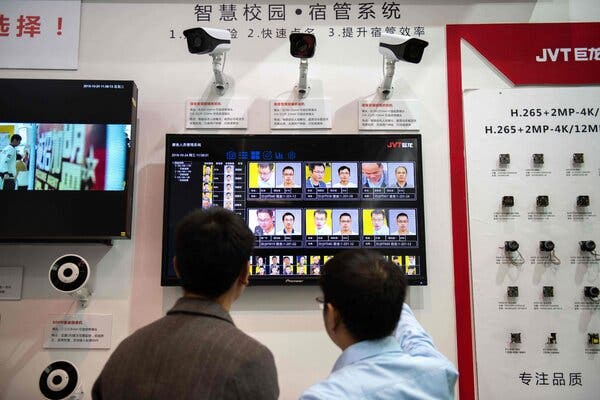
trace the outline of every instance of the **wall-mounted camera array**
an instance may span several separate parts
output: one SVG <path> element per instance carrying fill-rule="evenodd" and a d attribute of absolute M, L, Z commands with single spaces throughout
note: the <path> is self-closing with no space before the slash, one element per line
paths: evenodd
<path fill-rule="evenodd" d="M 562 383 L 560 376 L 570 377 L 562 388 L 594 387 L 600 359 L 600 259 L 596 246 L 600 238 L 600 210 L 597 200 L 600 195 L 600 141 L 597 133 L 588 131 L 586 127 L 600 124 L 599 114 L 588 116 L 587 109 L 596 105 L 600 90 L 589 88 L 554 88 L 550 90 L 536 88 L 473 91 L 464 95 L 469 225 L 475 337 L 479 382 L 485 384 L 487 393 L 502 393 L 510 397 L 519 397 L 534 384 L 539 395 L 547 399 L 580 398 L 583 392 L 557 390 Z M 575 135 L 563 132 L 563 127 L 586 125 L 585 133 Z M 542 387 L 541 372 L 557 379 Z M 563 112 L 565 108 L 575 110 L 570 114 Z M 533 378 L 528 387 L 529 373 Z"/>
<path fill-rule="evenodd" d="M 214 87 L 218 95 L 223 95 L 226 91 L 229 84 L 224 78 L 223 73 L 226 53 L 231 49 L 231 33 L 227 30 L 222 29 L 197 27 L 185 30 L 183 33 L 186 38 L 189 52 L 193 54 L 209 54 L 213 60 L 212 66 L 215 77 Z M 395 71 L 395 62 L 402 61 L 413 63 L 419 63 L 429 42 L 416 38 L 382 32 L 379 44 L 379 52 L 383 55 L 384 75 L 383 82 L 378 91 L 382 98 L 386 99 L 390 97 L 393 91 L 392 85 Z M 301 99 L 307 97 L 310 91 L 308 83 L 308 60 L 315 55 L 317 40 L 315 34 L 305 33 L 291 33 L 289 37 L 290 45 L 290 53 L 292 57 L 300 59 L 299 72 L 299 79 L 295 89 L 297 97 Z"/>

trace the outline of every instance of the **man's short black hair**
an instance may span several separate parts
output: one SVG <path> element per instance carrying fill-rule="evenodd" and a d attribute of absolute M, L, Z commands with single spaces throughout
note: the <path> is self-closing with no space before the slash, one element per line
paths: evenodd
<path fill-rule="evenodd" d="M 293 213 L 289 212 L 285 212 L 282 217 L 282 221 L 284 221 L 286 216 L 291 216 L 295 222 L 295 217 Z"/>
<path fill-rule="evenodd" d="M 13 134 L 11 137 L 10 142 L 12 143 L 14 141 L 22 141 L 22 139 L 21 135 L 17 134 Z"/>
<path fill-rule="evenodd" d="M 350 214 L 345 212 L 343 214 L 342 212 L 339 216 L 339 220 L 341 220 L 342 217 L 346 216 L 350 218 L 350 219 L 352 218 Z"/>
<path fill-rule="evenodd" d="M 378 252 L 362 249 L 340 252 L 327 262 L 321 270 L 320 281 L 320 286 L 323 292 L 325 303 L 330 303 L 338 310 L 346 327 L 355 340 L 359 341 L 379 339 L 392 334 L 399 320 L 406 293 L 406 281 L 402 270 L 393 263 L 383 258 Z"/>
<path fill-rule="evenodd" d="M 316 162 L 318 163 L 310 163 L 309 166 L 309 170 L 312 172 L 316 166 L 320 166 L 324 168 L 325 170 L 325 164 L 321 162 Z"/>
<path fill-rule="evenodd" d="M 213 298 L 217 297 L 227 291 L 242 272 L 252 253 L 255 237 L 239 216 L 223 208 L 213 207 L 206 210 L 197 210 L 187 215 L 177 226 L 175 237 L 175 252 L 182 285 L 187 291 Z"/>
<path fill-rule="evenodd" d="M 396 217 L 396 221 L 399 217 L 403 216 L 407 218 L 408 219 L 409 219 L 408 215 L 406 213 L 402 212 L 400 213 L 398 213 Z"/>
<path fill-rule="evenodd" d="M 350 168 L 348 166 L 344 165 L 343 165 L 338 168 L 338 175 L 340 174 L 342 170 L 348 170 L 348 172 L 350 172 Z"/>

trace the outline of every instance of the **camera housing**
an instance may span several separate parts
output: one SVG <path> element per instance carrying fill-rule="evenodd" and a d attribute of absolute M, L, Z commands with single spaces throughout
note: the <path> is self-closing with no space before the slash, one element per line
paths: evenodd
<path fill-rule="evenodd" d="M 428 46 L 428 42 L 423 40 L 406 36 L 384 33 L 382 32 L 379 45 L 379 52 L 386 58 L 397 61 L 404 61 L 416 64 L 420 62 L 424 53 L 424 49 Z"/>
<path fill-rule="evenodd" d="M 316 39 L 315 35 L 307 33 L 293 33 L 289 35 L 290 45 L 290 53 L 293 57 L 297 58 L 306 59 L 314 57 L 316 46 Z"/>
<path fill-rule="evenodd" d="M 39 383 L 39 388 L 44 398 L 48 399 L 57 400 L 61 399 L 78 400 L 83 399 L 84 395 L 81 386 L 81 379 L 76 366 L 68 361 L 61 360 L 50 363 L 40 374 Z"/>
<path fill-rule="evenodd" d="M 193 54 L 223 54 L 231 49 L 231 34 L 228 30 L 209 28 L 191 28 L 182 32 L 186 38 L 189 52 Z"/>
<path fill-rule="evenodd" d="M 62 293 L 68 294 L 76 298 L 79 302 L 82 308 L 87 307 L 91 293 L 92 293 L 88 286 L 89 279 L 91 274 L 91 269 L 88 263 L 82 256 L 75 254 L 67 254 L 57 258 L 51 265 L 49 270 L 48 277 L 50 283 L 54 289 Z"/>

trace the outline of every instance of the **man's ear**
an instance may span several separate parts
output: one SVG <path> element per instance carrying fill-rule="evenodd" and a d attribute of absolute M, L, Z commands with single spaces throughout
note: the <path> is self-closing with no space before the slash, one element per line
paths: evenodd
<path fill-rule="evenodd" d="M 173 264 L 176 275 L 178 279 L 181 277 L 177 262 L 176 256 L 174 256 L 173 259 Z"/>
<path fill-rule="evenodd" d="M 240 275 L 240 283 L 246 286 L 249 284 L 250 266 L 250 261 L 248 261 L 244 266 Z"/>
<path fill-rule="evenodd" d="M 341 323 L 341 317 L 339 313 L 335 307 L 331 303 L 327 303 L 324 305 L 325 309 L 325 318 L 327 322 L 327 327 L 334 333 Z"/>

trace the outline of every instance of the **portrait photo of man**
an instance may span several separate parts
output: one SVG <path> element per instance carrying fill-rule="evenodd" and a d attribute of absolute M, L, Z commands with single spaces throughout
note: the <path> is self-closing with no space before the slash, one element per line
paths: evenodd
<path fill-rule="evenodd" d="M 279 188 L 300 188 L 301 177 L 300 176 L 300 163 L 283 163 L 285 164 L 278 163 L 276 168 L 277 172 L 276 187 Z M 295 172 L 298 171 L 298 174 Z"/>
<path fill-rule="evenodd" d="M 394 175 L 390 174 L 388 187 L 397 188 L 414 188 L 414 168 L 412 163 L 401 163 L 399 164 L 390 164 L 389 168 L 394 171 Z"/>
<path fill-rule="evenodd" d="M 328 183 L 324 181 L 324 179 L 326 172 L 326 164 L 317 162 L 318 163 L 308 163 L 308 172 L 309 178 L 307 179 L 305 187 L 308 188 L 324 188 L 328 187 Z"/>
<path fill-rule="evenodd" d="M 413 209 L 400 209 L 398 210 L 389 210 L 390 214 L 390 218 L 394 218 L 396 225 L 396 230 L 391 233 L 391 235 L 398 235 L 402 236 L 409 235 L 416 235 L 415 230 L 416 224 L 415 219 L 416 215 L 416 211 Z"/>
<path fill-rule="evenodd" d="M 330 214 L 329 210 L 319 209 L 314 210 L 307 210 L 307 234 L 312 235 L 331 235 L 332 231 L 329 220 Z"/>
<path fill-rule="evenodd" d="M 334 180 L 335 183 L 331 186 L 334 188 L 356 188 L 357 186 L 355 179 L 356 179 L 356 164 L 350 163 L 343 164 L 333 163 L 332 169 L 337 171 L 337 180 Z"/>
<path fill-rule="evenodd" d="M 357 220 L 358 214 L 357 210 L 333 210 L 333 219 L 335 222 L 337 217 L 338 224 L 338 230 L 334 232 L 334 235 L 358 235 L 358 224 Z"/>
<path fill-rule="evenodd" d="M 250 219 L 250 228 L 253 229 L 255 235 L 259 236 L 268 235 L 275 235 L 275 221 L 274 216 L 276 211 L 272 209 L 260 208 L 262 209 L 251 210 L 249 211 Z"/>
<path fill-rule="evenodd" d="M 269 274 L 272 275 L 280 275 L 281 271 L 279 263 L 279 257 L 277 256 L 272 256 L 270 257 L 269 270 Z"/>
<path fill-rule="evenodd" d="M 364 230 L 364 234 L 369 235 L 382 236 L 389 235 L 389 228 L 386 221 L 386 214 L 384 210 L 378 209 L 372 210 L 363 210 Z"/>
<path fill-rule="evenodd" d="M 302 235 L 301 224 L 301 209 L 285 209 L 276 211 L 277 229 L 277 235 Z"/>
<path fill-rule="evenodd" d="M 366 163 L 362 163 L 362 181 L 363 187 L 368 188 L 383 188 L 387 187 L 387 181 L 386 164 L 379 162 L 370 162 Z"/>
<path fill-rule="evenodd" d="M 274 171 L 275 163 L 257 163 L 258 173 L 258 188 L 275 188 L 275 176 Z"/>

